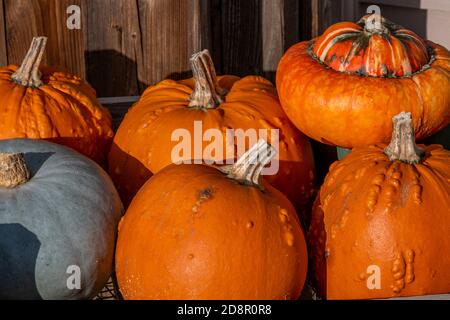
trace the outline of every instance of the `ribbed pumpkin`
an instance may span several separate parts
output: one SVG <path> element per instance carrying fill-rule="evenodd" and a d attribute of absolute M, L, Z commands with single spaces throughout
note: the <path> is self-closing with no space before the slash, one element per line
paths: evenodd
<path fill-rule="evenodd" d="M 415 145 L 411 114 L 402 113 L 393 118 L 394 129 L 390 145 L 378 145 L 354 149 L 348 156 L 332 165 L 314 206 L 311 226 L 308 235 L 311 269 L 322 296 L 330 299 L 358 299 L 424 295 L 450 292 L 450 236 L 450 152 L 437 145 Z"/>
<path fill-rule="evenodd" d="M 68 146 L 76 150 L 101 164 L 105 164 L 106 156 L 113 138 L 112 124 L 111 117 L 108 111 L 100 105 L 96 98 L 96 93 L 89 85 L 78 77 L 49 68 L 39 66 L 44 53 L 47 37 L 35 37 L 21 67 L 13 65 L 0 68 L 0 113 L 2 117 L 0 124 L 0 139 L 24 138 L 43 139 Z"/>
<path fill-rule="evenodd" d="M 315 171 L 311 147 L 308 139 L 297 130 L 286 117 L 279 103 L 275 88 L 268 80 L 257 76 L 250 76 L 240 79 L 234 76 L 225 76 L 217 77 L 210 55 L 206 50 L 194 55 L 191 60 L 194 78 L 181 81 L 165 80 L 154 86 L 149 87 L 144 93 L 138 103 L 132 107 L 118 129 L 109 157 L 109 171 L 126 205 L 129 203 L 140 188 L 148 179 L 153 174 L 172 163 L 172 152 L 180 141 L 172 137 L 173 133 L 183 129 L 188 131 L 192 138 L 190 143 L 192 154 L 184 154 L 180 157 L 184 160 L 198 159 L 193 154 L 195 150 L 200 150 L 200 160 L 208 160 L 221 161 L 227 159 L 234 159 L 245 151 L 260 138 L 266 138 L 260 134 L 259 129 L 266 129 L 268 142 L 270 142 L 273 129 L 280 129 L 279 153 L 280 165 L 279 173 L 268 178 L 270 183 L 285 194 L 297 208 L 302 208 L 309 200 L 314 189 Z M 218 129 L 226 136 L 226 129 L 242 130 L 255 129 L 257 134 L 241 153 L 237 149 L 237 140 L 223 139 L 224 153 L 210 158 L 203 153 L 212 141 L 202 141 L 202 134 L 209 129 Z M 199 136 L 195 133 L 194 126 L 196 121 L 201 124 L 203 132 Z"/>
<path fill-rule="evenodd" d="M 304 235 L 294 208 L 284 195 L 259 178 L 262 169 L 273 157 L 276 149 L 268 148 L 266 141 L 260 141 L 245 154 L 235 165 L 216 168 L 203 165 L 170 165 L 153 176 L 137 194 L 119 226 L 119 235 L 116 252 L 116 270 L 119 287 L 125 299 L 296 299 L 300 294 L 305 280 L 307 268 L 307 255 Z"/>
<path fill-rule="evenodd" d="M 22 139 L 0 141 L 0 299 L 84 299 L 93 298 L 105 285 L 112 271 L 117 226 L 123 211 L 119 196 L 110 178 L 97 164 L 76 152 L 63 146 L 40 140 Z"/>
<path fill-rule="evenodd" d="M 337 23 L 329 28 L 318 38 L 297 44 L 288 50 L 281 60 L 277 72 L 277 86 L 282 106 L 290 119 L 303 133 L 321 142 L 347 148 L 388 142 L 392 132 L 390 121 L 393 116 L 404 110 L 413 114 L 416 138 L 420 140 L 433 134 L 448 125 L 450 118 L 450 53 L 444 47 L 422 39 L 413 32 L 395 24 L 377 15 L 365 16 L 357 23 L 345 22 Z"/>

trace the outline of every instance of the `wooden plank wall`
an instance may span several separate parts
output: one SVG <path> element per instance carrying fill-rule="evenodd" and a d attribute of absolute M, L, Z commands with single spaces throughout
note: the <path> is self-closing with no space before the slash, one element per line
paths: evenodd
<path fill-rule="evenodd" d="M 290 45 L 311 37 L 312 3 L 319 8 L 326 7 L 329 0 L 133 0 L 0 0 L 0 65 L 20 63 L 34 35 L 45 35 L 50 37 L 44 62 L 81 76 L 89 81 L 101 97 L 126 96 L 138 95 L 149 85 L 168 77 L 176 79 L 190 76 L 188 60 L 191 54 L 206 47 L 211 51 L 219 72 L 239 75 L 256 74 L 263 75 L 273 80 L 279 58 Z M 69 30 L 66 26 L 68 15 L 66 11 L 69 5 L 77 5 L 81 8 L 82 18 L 80 30 Z M 316 15 L 315 24 L 320 24 Z"/>
<path fill-rule="evenodd" d="M 201 49 L 200 36 L 200 0 L 1 0 L 0 19 L 5 19 L 4 23 L 0 23 L 4 30 L 0 29 L 0 63 L 19 64 L 34 35 L 45 35 L 49 37 L 45 62 L 81 76 L 89 81 L 101 96 L 125 96 L 139 94 L 147 85 L 168 77 L 177 77 L 188 69 L 188 58 L 192 53 Z M 69 30 L 66 26 L 68 15 L 66 11 L 71 4 L 80 6 L 82 14 L 81 30 Z"/>

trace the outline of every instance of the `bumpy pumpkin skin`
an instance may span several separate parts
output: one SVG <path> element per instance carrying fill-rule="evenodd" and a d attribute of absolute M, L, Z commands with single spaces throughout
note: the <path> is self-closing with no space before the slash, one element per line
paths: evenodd
<path fill-rule="evenodd" d="M 11 81 L 12 74 L 17 70 L 18 66 L 11 66 L 0 68 L 0 111 L 2 118 L 0 125 L 0 139 L 25 138 L 42 139 L 69 146 L 100 164 L 105 164 L 106 156 L 113 138 L 112 121 L 109 112 L 97 102 L 95 91 L 86 82 L 75 76 L 46 68 L 41 68 L 42 78 L 44 85 L 38 88 L 22 86 Z"/>
<path fill-rule="evenodd" d="M 119 286 L 125 299 L 296 299 L 300 294 L 305 280 L 307 268 L 307 256 L 304 236 L 294 209 L 286 197 L 268 184 L 264 183 L 265 192 L 254 186 L 247 186 L 230 179 L 214 168 L 201 165 L 170 165 L 152 177 L 137 194 L 119 226 L 119 235 L 116 253 L 116 269 Z"/>
<path fill-rule="evenodd" d="M 125 204 L 129 204 L 139 189 L 152 175 L 171 163 L 171 154 L 178 141 L 171 141 L 171 136 L 175 129 L 186 128 L 194 137 L 194 121 L 202 121 L 203 132 L 211 128 L 216 128 L 225 132 L 226 128 L 239 129 L 280 129 L 280 142 L 279 149 L 280 169 L 277 175 L 269 177 L 269 182 L 288 197 L 296 208 L 302 208 L 309 200 L 315 189 L 315 170 L 311 146 L 308 139 L 295 128 L 281 109 L 275 89 L 269 81 L 252 75 L 241 79 L 233 76 L 218 77 L 219 86 L 229 90 L 224 103 L 214 109 L 203 110 L 188 107 L 189 99 L 194 89 L 194 79 L 180 81 L 166 80 L 146 90 L 138 103 L 133 106 L 126 116 L 117 132 L 109 157 L 109 172 L 119 191 Z M 203 142 L 203 151 L 211 143 Z M 192 138 L 192 149 L 194 151 L 194 138 Z M 225 157 L 225 159 L 233 158 L 232 154 Z M 196 143 L 201 144 L 198 138 Z M 185 160 L 191 159 L 188 155 Z"/>
<path fill-rule="evenodd" d="M 450 54 L 447 49 L 430 41 L 422 41 L 411 31 L 395 26 L 388 41 L 380 35 L 367 36 L 361 25 L 345 22 L 330 27 L 321 37 L 308 41 L 299 43 L 290 48 L 280 61 L 277 71 L 277 86 L 282 106 L 291 121 L 304 133 L 314 139 L 323 143 L 349 148 L 388 142 L 391 136 L 392 130 L 390 119 L 401 111 L 412 112 L 417 140 L 429 137 L 450 123 Z M 328 47 L 330 39 L 339 36 L 344 40 Z M 349 54 L 347 62 L 343 62 L 347 54 Z"/>
<path fill-rule="evenodd" d="M 0 113 L 2 117 L 0 124 L 0 139 L 27 138 L 47 140 L 68 146 L 87 156 L 102 165 L 106 164 L 106 156 L 113 138 L 112 120 L 108 110 L 102 107 L 96 99 L 96 93 L 92 87 L 78 77 L 49 68 L 40 67 L 40 63 L 44 54 L 47 37 L 34 37 L 29 50 L 20 66 L 13 65 L 0 68 Z"/>
<path fill-rule="evenodd" d="M 27 165 L 31 172 L 31 180 L 12 189 L 0 188 L 0 299 L 88 299 L 94 297 L 105 285 L 112 271 L 114 250 L 117 226 L 123 211 L 119 196 L 112 182 L 105 172 L 94 162 L 66 147 L 39 140 L 18 139 L 0 141 L 0 152 L 17 153 L 24 153 Z M 81 289 L 68 290 L 67 279 L 75 273 L 67 268 L 72 265 L 81 267 Z"/>
<path fill-rule="evenodd" d="M 383 145 L 363 148 L 355 148 L 352 153 L 342 160 L 333 164 L 316 200 L 313 210 L 312 222 L 308 234 L 311 268 L 321 294 L 328 299 L 356 299 L 381 298 L 446 293 L 450 292 L 450 279 L 448 271 L 450 267 L 450 239 L 448 235 L 450 228 L 450 217 L 448 209 L 450 205 L 450 152 L 437 145 L 425 147 L 426 156 L 421 164 L 412 165 L 397 161 L 391 162 L 383 153 Z M 368 290 L 367 283 L 368 277 L 367 268 L 372 265 L 379 266 L 381 273 L 381 289 Z"/>

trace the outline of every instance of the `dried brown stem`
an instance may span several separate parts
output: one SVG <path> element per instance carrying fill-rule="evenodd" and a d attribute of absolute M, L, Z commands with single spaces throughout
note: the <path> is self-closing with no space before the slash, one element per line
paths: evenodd
<path fill-rule="evenodd" d="M 14 188 L 17 186 L 27 182 L 30 178 L 30 173 L 27 167 L 25 160 L 24 155 L 20 153 L 16 154 L 12 153 L 0 153 L 0 187 L 5 188 Z"/>
<path fill-rule="evenodd" d="M 41 74 L 39 70 L 39 67 L 42 60 L 46 45 L 47 41 L 47 37 L 34 37 L 31 44 L 30 48 L 25 57 L 21 65 L 17 70 L 12 76 L 12 80 L 17 83 L 23 86 L 30 87 L 40 87 L 43 83 L 41 79 Z"/>
<path fill-rule="evenodd" d="M 394 117 L 393 118 L 393 128 L 391 141 L 389 145 L 385 148 L 384 152 L 388 157 L 392 161 L 398 160 L 410 164 L 415 164 L 420 162 L 425 153 L 424 151 L 415 144 L 415 134 L 412 122 L 411 113 L 402 112 Z"/>
<path fill-rule="evenodd" d="M 190 60 L 194 79 L 195 81 L 195 88 L 190 98 L 190 107 L 195 108 L 210 109 L 218 107 L 224 100 L 226 94 L 226 90 L 220 87 L 218 83 L 215 69 L 210 55 L 207 49 L 193 55 Z"/>

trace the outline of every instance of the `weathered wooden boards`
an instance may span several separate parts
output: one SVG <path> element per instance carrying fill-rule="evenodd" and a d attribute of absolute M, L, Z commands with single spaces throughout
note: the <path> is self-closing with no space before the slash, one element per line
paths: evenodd
<path fill-rule="evenodd" d="M 189 58 L 191 54 L 204 48 L 210 49 L 217 66 L 218 73 L 227 73 L 239 75 L 256 74 L 264 75 L 273 81 L 278 60 L 286 49 L 297 41 L 311 37 L 311 1 L 322 3 L 330 0 L 311 0 L 305 1 L 289 0 L 119 0 L 0 0 L 0 65 L 20 63 L 34 35 L 45 35 L 49 37 L 47 52 L 44 62 L 82 76 L 92 84 L 101 97 L 138 95 L 149 85 L 168 77 L 178 79 L 189 75 Z M 75 12 L 66 10 L 72 5 L 78 6 L 80 10 L 80 29 L 67 29 L 67 20 Z"/>
<path fill-rule="evenodd" d="M 200 0 L 0 0 L 0 61 L 2 65 L 20 62 L 29 46 L 33 36 L 46 34 L 49 38 L 45 62 L 79 75 L 89 80 L 101 96 L 121 96 L 139 94 L 147 85 L 168 77 L 180 77 L 189 70 L 188 59 L 191 54 L 201 49 L 200 14 Z M 80 7 L 81 29 L 68 29 L 66 23 L 71 14 L 66 11 L 72 4 Z"/>

